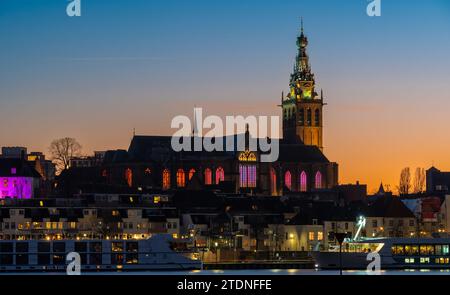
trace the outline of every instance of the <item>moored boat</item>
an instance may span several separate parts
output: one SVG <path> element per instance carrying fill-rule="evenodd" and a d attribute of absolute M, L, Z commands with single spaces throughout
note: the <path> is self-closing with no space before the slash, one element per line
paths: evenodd
<path fill-rule="evenodd" d="M 141 271 L 164 270 L 193 270 L 202 268 L 202 263 L 198 258 L 197 253 L 190 251 L 185 247 L 186 241 L 176 240 L 169 235 L 161 234 L 145 240 L 69 240 L 47 241 L 37 240 L 15 241 L 0 241 L 0 271 L 5 272 L 50 271 L 66 271 L 68 263 L 67 254 L 74 252 L 78 253 L 81 259 L 80 264 L 81 271 Z"/>
<path fill-rule="evenodd" d="M 386 269 L 446 269 L 450 268 L 450 238 L 381 238 L 377 239 L 363 239 L 355 241 L 347 241 L 343 243 L 341 254 L 338 246 L 328 251 L 320 251 L 310 252 L 318 268 L 323 269 L 349 269 L 356 270 L 367 269 L 370 263 L 373 262 L 374 257 L 373 252 L 379 254 L 381 265 L 381 270 Z"/>

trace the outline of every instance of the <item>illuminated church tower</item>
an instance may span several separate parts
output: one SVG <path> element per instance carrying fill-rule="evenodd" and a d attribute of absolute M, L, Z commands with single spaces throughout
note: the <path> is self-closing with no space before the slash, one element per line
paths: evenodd
<path fill-rule="evenodd" d="M 308 40 L 304 33 L 302 20 L 301 33 L 297 40 L 298 52 L 290 82 L 290 93 L 285 97 L 282 93 L 283 127 L 283 134 L 285 141 L 293 143 L 301 143 L 312 146 L 316 146 L 323 151 L 323 120 L 322 116 L 323 112 L 323 94 L 321 90 L 320 98 L 315 91 L 315 83 L 314 74 L 312 73 L 307 52 Z"/>

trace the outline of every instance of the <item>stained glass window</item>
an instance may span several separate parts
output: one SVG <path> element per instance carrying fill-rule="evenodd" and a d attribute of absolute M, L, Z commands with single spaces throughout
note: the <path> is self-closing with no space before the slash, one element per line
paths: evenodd
<path fill-rule="evenodd" d="M 185 187 L 185 173 L 183 169 L 178 169 L 177 174 L 177 186 L 180 187 Z"/>
<path fill-rule="evenodd" d="M 170 171 L 167 169 L 166 168 L 163 172 L 163 189 L 166 190 L 170 189 Z"/>
<path fill-rule="evenodd" d="M 194 175 L 196 171 L 195 169 L 190 169 L 188 178 L 189 178 L 190 181 Z"/>
<path fill-rule="evenodd" d="M 132 187 L 132 170 L 129 168 L 128 167 L 125 171 L 125 179 L 127 183 L 128 186 L 131 187 Z"/>
<path fill-rule="evenodd" d="M 224 181 L 225 179 L 224 169 L 221 167 L 220 167 L 216 169 L 216 184 L 220 184 L 219 183 Z"/>
<path fill-rule="evenodd" d="M 322 189 L 322 175 L 320 171 L 318 171 L 315 176 L 315 188 L 318 189 Z"/>
<path fill-rule="evenodd" d="M 300 175 L 300 191 L 305 192 L 307 191 L 307 176 L 305 171 L 302 171 Z"/>
<path fill-rule="evenodd" d="M 206 170 L 205 168 L 205 185 L 211 185 L 212 183 L 212 173 L 211 169 L 207 168 Z"/>
<path fill-rule="evenodd" d="M 243 188 L 255 188 L 256 186 L 257 179 L 256 172 L 256 165 L 241 165 L 239 166 L 240 178 L 240 187 Z"/>
<path fill-rule="evenodd" d="M 290 190 L 292 190 L 292 182 L 291 175 L 290 171 L 287 171 L 285 174 L 285 186 Z"/>
<path fill-rule="evenodd" d="M 277 193 L 277 179 L 275 170 L 272 168 L 271 167 L 270 173 L 271 185 L 271 189 L 272 195 L 276 195 Z"/>

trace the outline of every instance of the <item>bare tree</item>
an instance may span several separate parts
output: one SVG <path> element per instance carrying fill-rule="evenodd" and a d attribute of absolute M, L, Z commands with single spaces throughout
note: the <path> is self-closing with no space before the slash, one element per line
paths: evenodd
<path fill-rule="evenodd" d="M 398 191 L 400 195 L 406 195 L 410 193 L 411 187 L 411 177 L 410 168 L 408 167 L 406 168 L 405 168 L 401 171 L 400 180 L 398 188 Z"/>
<path fill-rule="evenodd" d="M 425 178 L 426 178 L 425 174 L 425 170 L 424 168 L 420 168 L 418 167 L 415 172 L 414 181 L 413 186 L 414 184 L 413 191 L 415 193 L 421 193 L 424 191 L 425 187 Z"/>
<path fill-rule="evenodd" d="M 56 165 L 57 169 L 57 173 L 60 174 L 63 170 L 68 169 L 70 164 L 70 160 L 75 157 L 80 156 L 81 152 L 81 145 L 73 138 L 69 138 L 65 138 L 57 139 L 52 142 L 49 149 L 53 160 Z"/>

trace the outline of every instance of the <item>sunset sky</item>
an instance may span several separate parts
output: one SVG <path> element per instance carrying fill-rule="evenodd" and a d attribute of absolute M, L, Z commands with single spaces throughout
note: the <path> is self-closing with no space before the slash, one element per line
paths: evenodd
<path fill-rule="evenodd" d="M 302 15 L 309 40 L 309 55 L 319 91 L 323 87 L 327 104 L 324 115 L 325 133 L 325 153 L 329 159 L 340 164 L 340 183 L 367 183 L 371 194 L 382 182 L 396 188 L 401 168 L 408 166 L 429 168 L 433 164 L 441 170 L 450 170 L 450 0 L 382 0 L 382 17 L 371 18 L 366 15 L 367 0 L 132 0 L 82 0 L 82 17 L 69 18 L 66 14 L 67 0 L 0 0 L 0 146 L 26 146 L 31 151 L 47 152 L 51 140 L 61 137 L 75 137 L 82 144 L 84 153 L 89 154 L 94 150 L 127 149 L 133 132 L 143 135 L 171 135 L 170 122 L 175 115 L 192 115 L 194 106 L 201 107 L 210 115 L 280 115 L 279 103 L 281 91 L 288 91 L 289 79 L 297 49 L 295 43 Z"/>

